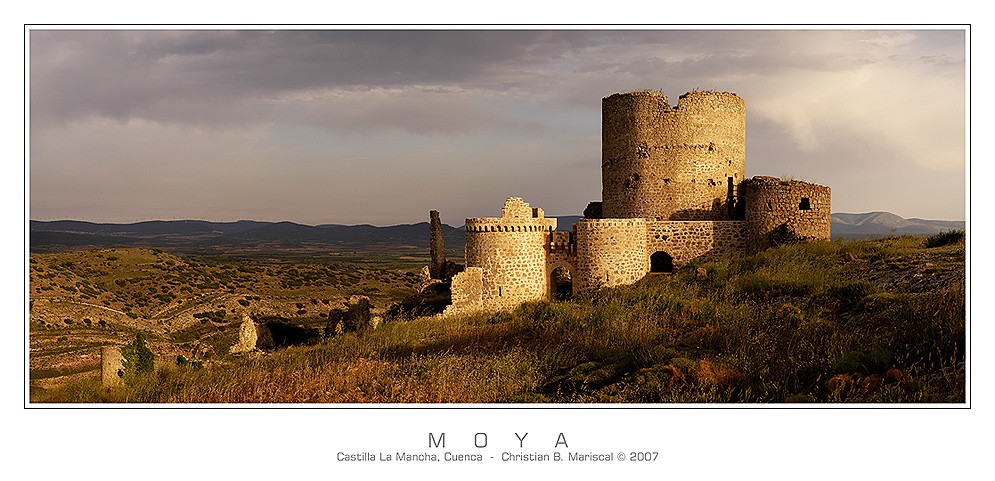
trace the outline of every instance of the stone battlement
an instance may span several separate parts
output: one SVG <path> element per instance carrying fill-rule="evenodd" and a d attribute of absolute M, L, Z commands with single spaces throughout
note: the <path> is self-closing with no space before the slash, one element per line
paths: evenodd
<path fill-rule="evenodd" d="M 508 197 L 498 218 L 466 218 L 466 272 L 453 279 L 453 306 L 445 312 L 460 314 L 513 308 L 526 301 L 562 297 L 565 292 L 582 293 L 606 287 L 631 284 L 650 273 L 665 273 L 694 261 L 712 261 L 745 255 L 780 243 L 829 239 L 831 191 L 828 187 L 802 181 L 787 181 L 765 176 L 745 178 L 746 102 L 733 92 L 693 91 L 680 96 L 675 107 L 661 91 L 615 93 L 602 99 L 602 201 L 592 202 L 570 232 L 556 232 L 556 219 L 544 217 L 542 209 L 531 206 L 520 197 Z"/>

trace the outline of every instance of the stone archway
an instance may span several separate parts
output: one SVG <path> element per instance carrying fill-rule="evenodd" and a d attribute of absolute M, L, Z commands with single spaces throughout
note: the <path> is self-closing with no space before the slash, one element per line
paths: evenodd
<path fill-rule="evenodd" d="M 666 273 L 673 272 L 673 259 L 671 255 L 664 251 L 657 251 L 650 256 L 650 273 Z"/>
<path fill-rule="evenodd" d="M 551 300 L 565 300 L 571 298 L 573 289 L 572 274 L 568 267 L 560 266 L 552 270 L 549 276 L 550 286 L 549 290 Z"/>

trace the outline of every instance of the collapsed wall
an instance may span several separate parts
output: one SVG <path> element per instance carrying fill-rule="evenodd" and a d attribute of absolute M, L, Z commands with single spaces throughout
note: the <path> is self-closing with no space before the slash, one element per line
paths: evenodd
<path fill-rule="evenodd" d="M 451 285 L 451 304 L 445 308 L 443 315 L 447 316 L 471 314 L 483 310 L 483 269 L 479 267 L 468 267 L 464 271 L 457 274 L 452 278 Z"/>

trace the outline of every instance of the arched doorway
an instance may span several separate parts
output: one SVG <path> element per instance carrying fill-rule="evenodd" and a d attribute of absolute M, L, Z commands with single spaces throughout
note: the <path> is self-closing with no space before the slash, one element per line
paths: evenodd
<path fill-rule="evenodd" d="M 650 258 L 650 272 L 657 273 L 668 273 L 673 271 L 673 257 L 664 251 L 659 251 L 652 254 Z"/>
<path fill-rule="evenodd" d="M 565 267 L 557 267 L 551 272 L 549 277 L 550 281 L 550 298 L 553 300 L 565 300 L 571 298 L 572 294 L 572 279 L 570 271 Z"/>

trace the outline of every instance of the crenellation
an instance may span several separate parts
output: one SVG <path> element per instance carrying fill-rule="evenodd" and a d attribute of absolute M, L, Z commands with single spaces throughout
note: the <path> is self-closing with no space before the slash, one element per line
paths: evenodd
<path fill-rule="evenodd" d="M 802 181 L 783 181 L 769 177 L 745 178 L 745 101 L 729 92 L 695 91 L 682 95 L 674 107 L 661 92 L 647 91 L 614 94 L 602 100 L 602 201 L 591 202 L 571 232 L 556 232 L 556 219 L 548 219 L 541 208 L 531 206 L 519 197 L 508 197 L 498 218 L 466 218 L 466 271 L 452 279 L 453 304 L 446 314 L 504 310 L 530 300 L 560 298 L 565 284 L 572 293 L 590 292 L 605 287 L 631 284 L 650 273 L 665 273 L 692 262 L 706 262 L 745 255 L 784 242 L 829 240 L 830 188 Z"/>

